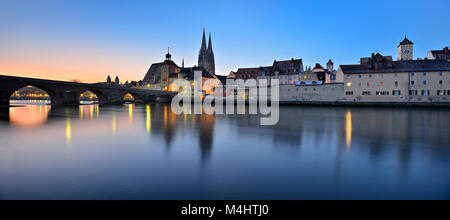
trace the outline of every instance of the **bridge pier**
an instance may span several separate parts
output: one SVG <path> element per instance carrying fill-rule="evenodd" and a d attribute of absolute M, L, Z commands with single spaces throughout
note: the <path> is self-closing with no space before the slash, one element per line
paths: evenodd
<path fill-rule="evenodd" d="M 57 95 L 51 95 L 51 104 L 54 105 L 79 105 L 79 100 L 80 94 L 79 92 L 67 91 L 62 91 Z"/>
<path fill-rule="evenodd" d="M 9 106 L 10 96 L 11 98 L 12 92 L 6 91 L 0 91 L 0 106 Z"/>

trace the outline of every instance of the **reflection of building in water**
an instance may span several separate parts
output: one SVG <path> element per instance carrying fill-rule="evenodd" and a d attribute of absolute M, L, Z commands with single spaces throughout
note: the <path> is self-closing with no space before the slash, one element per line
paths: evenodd
<path fill-rule="evenodd" d="M 30 106 L 20 107 L 13 107 L 9 108 L 9 119 L 11 124 L 14 125 L 22 127 L 35 127 L 43 124 L 47 122 L 49 112 L 51 108 L 51 106 L 45 105 L 28 105 Z"/>
<path fill-rule="evenodd" d="M 364 140 L 375 140 L 367 144 L 374 159 L 381 157 L 385 152 L 391 150 L 394 146 L 398 152 L 399 161 L 403 167 L 407 167 L 407 163 L 411 158 L 411 150 L 414 150 L 414 145 L 421 145 L 430 146 L 426 149 L 431 154 L 435 154 L 436 157 L 444 159 L 450 155 L 450 148 L 446 147 L 450 145 L 450 129 L 447 124 L 450 124 L 450 118 L 447 117 L 448 111 L 444 110 L 435 109 L 424 111 L 420 109 L 385 109 L 381 108 L 373 109 L 352 109 L 353 137 L 357 137 Z M 417 128 L 425 128 L 422 133 L 417 132 Z M 367 146 L 360 143 L 352 146 Z M 441 145 L 443 149 L 439 149 Z"/>
<path fill-rule="evenodd" d="M 162 104 L 156 104 L 154 105 L 147 105 L 146 108 L 145 115 L 146 121 L 145 125 L 147 133 L 154 135 L 158 135 L 162 136 L 165 142 L 167 150 L 170 150 L 171 144 L 174 137 L 176 133 L 177 125 L 177 115 L 171 111 L 170 105 Z"/>
<path fill-rule="evenodd" d="M 210 160 L 213 145 L 214 133 L 215 115 L 214 115 L 203 114 L 199 116 L 199 131 L 201 160 L 202 162 L 203 163 Z"/>

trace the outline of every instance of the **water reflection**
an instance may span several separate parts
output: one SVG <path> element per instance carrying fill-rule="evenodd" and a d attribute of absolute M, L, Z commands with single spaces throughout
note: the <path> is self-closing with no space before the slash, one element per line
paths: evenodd
<path fill-rule="evenodd" d="M 71 118 L 69 114 L 70 113 L 67 113 L 66 124 L 66 138 L 67 144 L 70 144 L 72 140 L 72 133 Z"/>
<path fill-rule="evenodd" d="M 146 107 L 146 129 L 147 133 L 150 133 L 151 129 L 151 109 L 149 104 L 147 104 Z"/>
<path fill-rule="evenodd" d="M 80 120 L 91 120 L 98 119 L 99 117 L 100 112 L 100 108 L 98 104 L 93 104 L 89 105 L 86 104 L 78 106 L 79 112 L 79 116 Z"/>
<path fill-rule="evenodd" d="M 450 165 L 450 111 L 443 109 L 342 108 L 308 107 L 281 107 L 279 124 L 272 126 L 259 126 L 260 118 L 256 115 L 174 115 L 169 105 L 160 104 L 107 106 L 90 105 L 75 107 L 34 106 L 31 112 L 25 107 L 10 108 L 8 122 L 0 126 L 0 139 L 6 143 L 0 149 L 0 160 L 4 169 L 0 169 L 0 192 L 6 192 L 6 198 L 16 198 L 26 196 L 71 198 L 75 195 L 81 198 L 113 198 L 198 199 L 290 199 L 309 198 L 313 199 L 368 198 L 388 199 L 393 198 L 449 198 L 450 175 L 447 170 Z M 30 117 L 34 115 L 45 122 L 36 125 L 39 129 L 14 129 L 13 120 Z M 37 175 L 41 177 L 39 182 L 23 181 Z M 60 146 L 68 144 L 72 153 L 68 154 Z M 8 167 L 16 167 L 17 175 L 8 173 Z M 20 190 L 13 190 L 15 182 L 21 182 Z M 62 189 L 55 194 L 53 189 Z M 128 178 L 122 178 L 125 172 Z"/>
<path fill-rule="evenodd" d="M 52 106 L 47 105 L 46 102 L 40 101 L 27 102 L 21 101 L 19 102 L 17 101 L 13 103 L 19 106 L 9 108 L 9 118 L 10 124 L 16 126 L 26 128 L 33 128 L 38 127 L 47 122 L 48 116 Z"/>
<path fill-rule="evenodd" d="M 346 134 L 346 145 L 347 149 L 350 149 L 351 145 L 352 137 L 352 115 L 350 110 L 348 110 L 346 116 L 346 130 L 345 128 Z"/>

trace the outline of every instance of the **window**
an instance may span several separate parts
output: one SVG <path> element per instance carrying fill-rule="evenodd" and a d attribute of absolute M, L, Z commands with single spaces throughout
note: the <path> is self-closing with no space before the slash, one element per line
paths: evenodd
<path fill-rule="evenodd" d="M 384 86 L 384 82 L 380 82 L 380 86 Z"/>
<path fill-rule="evenodd" d="M 429 96 L 430 92 L 429 90 L 422 90 L 422 93 L 420 93 L 424 96 Z"/>
<path fill-rule="evenodd" d="M 410 90 L 409 93 L 409 95 L 418 95 L 418 91 L 416 90 Z"/>
<path fill-rule="evenodd" d="M 424 80 L 423 83 L 425 85 L 429 84 L 428 83 L 427 80 Z"/>
<path fill-rule="evenodd" d="M 437 90 L 437 94 L 438 96 L 442 96 L 445 95 L 445 90 Z"/>
<path fill-rule="evenodd" d="M 398 77 L 398 74 L 396 72 L 395 77 Z"/>
<path fill-rule="evenodd" d="M 450 95 L 450 90 L 447 90 L 446 94 L 449 95 Z"/>
<path fill-rule="evenodd" d="M 415 76 L 415 73 L 413 72 L 412 71 L 411 76 Z"/>
<path fill-rule="evenodd" d="M 362 76 L 363 75 L 359 74 L 359 78 L 362 78 Z"/>
<path fill-rule="evenodd" d="M 348 82 L 347 85 L 347 87 L 351 87 L 352 86 L 352 82 Z"/>
<path fill-rule="evenodd" d="M 401 95 L 401 91 L 399 90 L 394 90 L 392 94 L 394 95 L 392 96 L 400 96 Z"/>
<path fill-rule="evenodd" d="M 398 83 L 399 82 L 395 81 L 395 87 L 398 87 Z"/>
<path fill-rule="evenodd" d="M 367 86 L 369 87 L 370 86 L 370 82 L 367 82 Z"/>
<path fill-rule="evenodd" d="M 415 85 L 415 81 L 413 79 L 411 82 L 411 85 Z"/>
<path fill-rule="evenodd" d="M 427 76 L 427 72 L 424 72 L 423 75 L 426 76 Z"/>
<path fill-rule="evenodd" d="M 442 76 L 443 76 L 443 72 L 440 72 L 439 75 Z"/>
<path fill-rule="evenodd" d="M 369 78 L 372 78 L 372 74 L 369 74 Z"/>
<path fill-rule="evenodd" d="M 442 85 L 443 83 L 442 79 L 441 81 L 440 79 L 439 84 Z"/>
<path fill-rule="evenodd" d="M 376 92 L 377 97 L 378 96 L 382 96 L 389 95 L 389 92 L 385 91 L 378 91 L 380 92 Z"/>
<path fill-rule="evenodd" d="M 347 90 L 346 95 L 353 95 L 354 94 L 353 91 L 348 91 Z"/>
<path fill-rule="evenodd" d="M 359 82 L 359 86 L 363 85 L 361 84 L 363 83 Z"/>
<path fill-rule="evenodd" d="M 369 91 L 364 91 L 363 90 L 362 95 L 370 95 L 372 93 Z"/>

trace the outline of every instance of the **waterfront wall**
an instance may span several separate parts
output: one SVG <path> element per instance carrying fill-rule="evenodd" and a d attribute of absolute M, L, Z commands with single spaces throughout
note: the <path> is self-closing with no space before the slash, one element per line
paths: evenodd
<path fill-rule="evenodd" d="M 280 85 L 280 102 L 336 102 L 342 100 L 344 97 L 344 83 L 331 83 L 333 84 L 315 85 Z"/>

